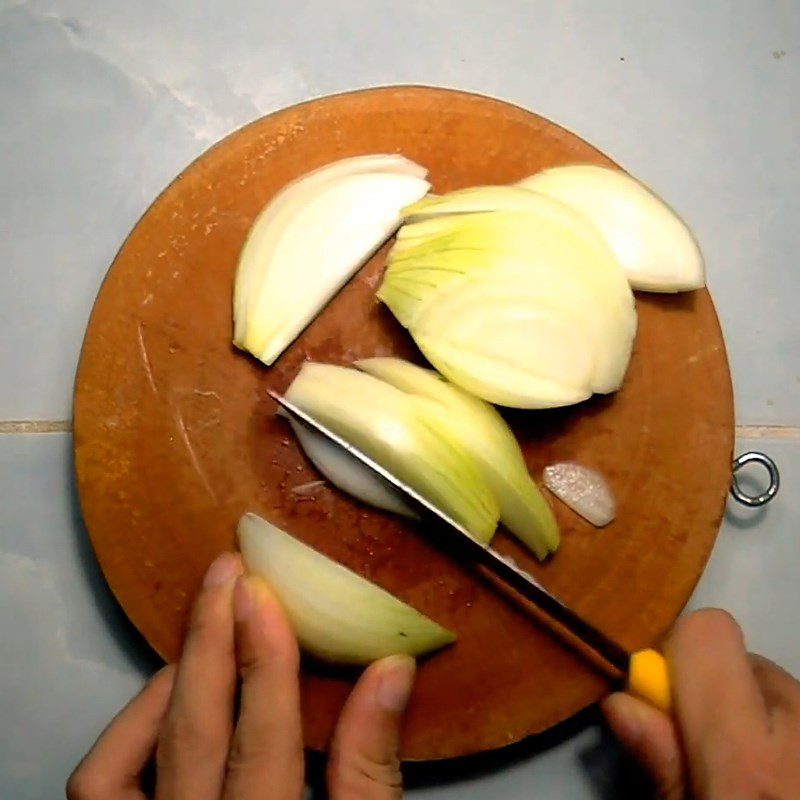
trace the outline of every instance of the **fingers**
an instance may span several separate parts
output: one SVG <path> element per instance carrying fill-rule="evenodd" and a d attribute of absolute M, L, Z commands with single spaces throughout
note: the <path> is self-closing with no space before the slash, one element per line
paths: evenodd
<path fill-rule="evenodd" d="M 398 750 L 402 716 L 412 689 L 416 663 L 409 656 L 392 656 L 373 664 L 364 673 L 354 689 L 343 710 L 333 739 L 328 769 L 329 793 L 331 800 L 386 800 L 402 797 L 402 783 Z"/>
<path fill-rule="evenodd" d="M 226 552 L 210 566 L 193 608 L 168 712 L 165 718 L 158 746 L 157 765 L 158 776 L 156 797 L 163 800 L 218 800 L 222 787 L 232 727 L 234 694 L 236 675 L 232 598 L 235 581 L 242 571 L 242 564 L 238 556 Z"/>
<path fill-rule="evenodd" d="M 745 647 L 742 632 L 735 620 L 726 612 L 716 609 L 703 609 L 679 620 L 665 645 L 665 653 L 669 661 L 673 679 L 676 711 L 683 730 L 686 747 L 690 752 L 699 748 L 711 737 L 725 738 L 744 729 L 765 732 L 767 727 L 766 708 Z"/>
<path fill-rule="evenodd" d="M 688 760 L 695 793 L 699 796 L 734 796 L 752 770 L 750 765 L 761 757 L 760 749 L 766 740 L 769 722 L 766 706 L 744 645 L 741 629 L 728 613 L 714 609 L 705 609 L 679 620 L 664 648 L 672 673 L 675 710 Z"/>
<path fill-rule="evenodd" d="M 155 748 L 162 719 L 167 709 L 175 673 L 174 667 L 168 666 L 159 671 L 136 697 L 114 718 L 101 735 L 91 750 L 69 778 L 66 789 L 67 800 L 127 800 L 131 798 L 145 798 L 139 789 L 139 775 Z"/>
<path fill-rule="evenodd" d="M 681 800 L 685 797 L 684 774 L 681 749 L 676 728 L 670 717 L 635 697 L 624 693 L 615 693 L 606 698 L 601 707 L 612 732 L 628 752 L 653 778 L 659 797 L 663 800 Z"/>
<path fill-rule="evenodd" d="M 768 659 L 759 655 L 750 653 L 749 657 L 753 672 L 760 689 L 769 713 L 773 716 L 784 714 L 793 718 L 800 717 L 800 683 L 785 670 Z"/>
<path fill-rule="evenodd" d="M 304 755 L 300 712 L 298 647 L 292 630 L 281 606 L 266 584 L 256 576 L 237 580 L 234 595 L 237 655 L 242 682 L 240 713 L 230 752 L 224 797 L 239 800 L 291 800 L 302 796 L 304 782 Z"/>

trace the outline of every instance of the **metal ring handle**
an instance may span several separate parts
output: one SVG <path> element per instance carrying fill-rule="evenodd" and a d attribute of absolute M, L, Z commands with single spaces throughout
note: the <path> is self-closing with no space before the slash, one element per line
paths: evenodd
<path fill-rule="evenodd" d="M 760 507 L 770 502 L 778 492 L 780 485 L 780 474 L 777 466 L 771 458 L 762 452 L 751 451 L 740 455 L 734 459 L 732 467 L 733 471 L 732 483 L 730 492 L 734 499 L 741 504 L 750 507 Z M 756 463 L 761 465 L 767 470 L 770 482 L 768 488 L 759 495 L 748 495 L 740 486 L 736 474 L 741 468 L 750 463 Z"/>

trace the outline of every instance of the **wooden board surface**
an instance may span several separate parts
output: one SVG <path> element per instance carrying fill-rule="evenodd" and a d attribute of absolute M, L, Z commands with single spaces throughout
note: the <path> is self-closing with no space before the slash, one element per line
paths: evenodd
<path fill-rule="evenodd" d="M 384 266 L 384 247 L 270 370 L 235 350 L 230 343 L 232 280 L 239 250 L 256 213 L 288 180 L 333 160 L 362 153 L 399 152 L 427 166 L 436 192 L 482 183 L 507 183 L 554 164 L 577 162 L 612 163 L 590 145 L 541 117 L 493 99 L 441 89 L 402 87 L 370 90 L 316 100 L 261 119 L 225 139 L 192 164 L 153 204 L 127 239 L 102 285 L 87 331 L 76 382 L 74 414 L 75 459 L 82 509 L 97 557 L 111 588 L 136 626 L 163 658 L 177 658 L 189 603 L 209 562 L 222 550 L 233 548 L 235 523 L 244 511 L 254 510 L 458 632 L 458 644 L 422 663 L 404 734 L 404 758 L 440 759 L 493 749 L 548 729 L 604 695 L 608 682 L 470 570 L 431 546 L 410 523 L 367 508 L 326 486 L 309 499 L 293 496 L 291 488 L 319 478 L 299 450 L 265 390 L 285 390 L 305 358 L 342 364 L 381 353 L 421 360 L 410 338 L 373 296 Z M 495 541 L 587 618 L 630 649 L 656 642 L 674 620 L 702 572 L 718 530 L 731 477 L 733 418 L 731 385 L 723 341 L 710 296 L 705 290 L 681 296 L 637 296 L 640 330 L 623 390 L 567 410 L 508 413 L 536 478 L 548 462 L 571 459 L 601 469 L 616 490 L 618 519 L 598 531 L 560 505 L 555 505 L 564 541 L 556 556 L 542 566 L 500 532 Z M 302 679 L 305 737 L 311 748 L 323 749 L 354 677 L 306 666 Z"/>

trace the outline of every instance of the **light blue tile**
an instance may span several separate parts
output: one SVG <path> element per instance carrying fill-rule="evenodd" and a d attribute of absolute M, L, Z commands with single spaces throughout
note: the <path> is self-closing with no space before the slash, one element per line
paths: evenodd
<path fill-rule="evenodd" d="M 165 88 L 140 80 L 73 43 L 81 34 L 77 19 L 61 23 L 20 6 L 0 14 L 0 108 L 4 109 L 0 126 L 0 351 L 0 419 L 65 418 L 70 414 L 71 392 L 77 356 L 92 303 L 105 272 L 128 231 L 165 183 L 208 144 L 191 135 L 192 115 Z"/>
<path fill-rule="evenodd" d="M 510 0 L 500 3 L 411 0 L 399 6 L 362 0 L 204 4 L 143 2 L 125 4 L 92 0 L 6 0 L 0 19 L 0 105 L 6 110 L 0 129 L 0 261 L 0 371 L 9 378 L 0 385 L 0 417 L 65 417 L 78 345 L 92 298 L 115 251 L 143 208 L 178 170 L 218 137 L 254 117 L 309 96 L 379 83 L 416 82 L 457 86 L 507 98 L 546 115 L 579 132 L 650 183 L 688 218 L 701 240 L 729 345 L 741 423 L 800 424 L 800 337 L 792 322 L 800 275 L 794 265 L 800 135 L 798 50 L 800 19 L 793 0 L 773 0 L 766 7 L 743 0 L 726 3 L 595 1 L 557 2 Z"/>
<path fill-rule="evenodd" d="M 141 684 L 157 662 L 115 604 L 96 565 L 78 514 L 70 476 L 70 437 L 66 435 L 0 435 L 0 483 L 3 499 L 0 508 L 0 720 L 0 794 L 9 800 L 37 800 L 62 796 L 66 777 L 101 729 Z"/>

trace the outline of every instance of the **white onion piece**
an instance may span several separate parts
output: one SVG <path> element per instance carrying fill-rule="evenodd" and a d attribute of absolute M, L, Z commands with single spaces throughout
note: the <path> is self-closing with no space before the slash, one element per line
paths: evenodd
<path fill-rule="evenodd" d="M 291 419 L 291 426 L 303 450 L 311 461 L 328 480 L 343 491 L 372 506 L 413 518 L 418 516 L 412 508 L 390 486 L 371 470 L 352 457 L 344 449 L 315 431 Z"/>
<path fill-rule="evenodd" d="M 623 172 L 594 165 L 571 165 L 548 169 L 524 179 L 518 186 L 551 196 L 585 215 L 594 224 L 610 246 L 634 288 L 654 292 L 674 292 L 702 288 L 705 284 L 705 267 L 699 247 L 689 228 L 671 208 L 645 185 Z"/>
<path fill-rule="evenodd" d="M 253 354 L 267 365 L 271 364 L 399 225 L 402 207 L 427 193 L 430 184 L 416 174 L 395 171 L 351 171 L 322 181 L 317 173 L 313 173 L 276 198 L 257 218 L 241 251 L 234 290 L 234 343 Z M 409 162 L 416 171 L 422 168 Z M 328 172 L 335 172 L 332 164 Z"/>
<path fill-rule="evenodd" d="M 548 466 L 544 469 L 543 476 L 545 486 L 563 502 L 578 514 L 597 527 L 603 527 L 614 519 L 616 512 L 616 503 L 611 488 L 605 478 L 596 470 L 570 462 L 563 462 Z"/>
<path fill-rule="evenodd" d="M 333 180 L 353 175 L 371 172 L 405 174 L 424 179 L 427 173 L 425 168 L 398 154 L 374 154 L 343 159 L 330 163 L 299 177 L 281 189 L 260 213 L 251 228 L 240 255 L 236 274 L 234 292 L 234 343 L 244 348 L 248 315 L 252 313 L 258 293 L 250 287 L 259 283 L 262 277 L 258 259 L 251 256 L 257 251 L 266 250 L 274 245 L 284 225 L 301 197 L 308 196 L 320 186 Z"/>
<path fill-rule="evenodd" d="M 269 583 L 285 610 L 301 646 L 306 652 L 330 662 L 348 664 L 364 664 L 389 655 L 398 654 L 421 655 L 454 642 L 454 634 L 379 587 L 299 541 L 255 514 L 247 513 L 239 520 L 238 535 L 244 561 L 248 572 L 259 575 Z"/>

